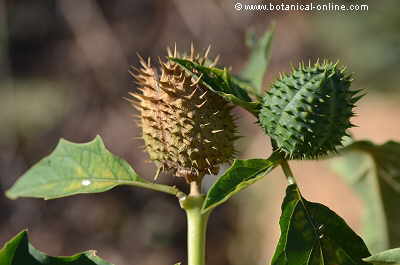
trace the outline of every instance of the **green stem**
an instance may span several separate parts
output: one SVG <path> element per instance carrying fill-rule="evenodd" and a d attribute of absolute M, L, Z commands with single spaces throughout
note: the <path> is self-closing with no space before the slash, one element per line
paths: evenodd
<path fill-rule="evenodd" d="M 287 179 L 289 185 L 294 184 L 296 184 L 296 181 L 291 170 L 287 160 L 282 160 L 281 162 L 281 166 L 284 173 Z"/>
<path fill-rule="evenodd" d="M 189 195 L 185 197 L 180 200 L 181 207 L 185 210 L 187 217 L 187 222 L 188 230 L 187 228 L 188 260 L 188 265 L 205 265 L 206 230 L 209 212 L 203 214 L 201 210 L 205 197 L 205 195 L 199 193 L 199 185 L 191 183 L 191 191 Z"/>

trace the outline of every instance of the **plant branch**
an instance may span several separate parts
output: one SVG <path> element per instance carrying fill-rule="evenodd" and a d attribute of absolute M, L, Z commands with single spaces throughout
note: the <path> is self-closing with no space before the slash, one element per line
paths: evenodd
<path fill-rule="evenodd" d="M 292 172 L 289 165 L 287 160 L 282 160 L 281 162 L 281 166 L 284 173 L 287 179 L 289 185 L 294 184 L 296 184 L 296 181 Z"/>
<path fill-rule="evenodd" d="M 208 219 L 210 212 L 202 213 L 202 208 L 205 197 L 205 195 L 200 193 L 200 186 L 198 182 L 191 182 L 190 186 L 191 186 L 189 195 L 181 198 L 180 201 L 181 208 L 185 210 L 187 217 L 187 234 L 188 256 L 188 265 L 205 265 L 205 261 L 206 253 L 205 249 L 206 247 L 206 232 Z"/>

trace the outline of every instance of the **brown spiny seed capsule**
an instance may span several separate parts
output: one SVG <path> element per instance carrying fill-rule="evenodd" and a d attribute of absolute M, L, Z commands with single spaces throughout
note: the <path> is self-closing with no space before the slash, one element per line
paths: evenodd
<path fill-rule="evenodd" d="M 206 174 L 218 174 L 219 164 L 231 161 L 235 155 L 234 142 L 237 136 L 233 117 L 229 111 L 233 108 L 223 98 L 210 91 L 197 79 L 188 74 L 176 64 L 168 60 L 164 61 L 159 60 L 160 65 L 159 70 L 151 66 L 150 59 L 146 62 L 140 57 L 141 67 L 134 76 L 139 85 L 140 94 L 130 93 L 140 102 L 133 102 L 134 106 L 140 111 L 139 121 L 141 126 L 146 150 L 150 155 L 150 159 L 156 162 L 160 168 L 170 170 L 177 176 L 185 178 L 187 182 L 198 181 Z M 189 56 L 180 56 L 175 49 L 174 53 L 168 50 L 169 55 L 190 60 L 199 64 L 206 65 L 208 61 L 207 56 L 209 50 L 208 48 L 203 56 L 195 54 L 193 47 Z"/>

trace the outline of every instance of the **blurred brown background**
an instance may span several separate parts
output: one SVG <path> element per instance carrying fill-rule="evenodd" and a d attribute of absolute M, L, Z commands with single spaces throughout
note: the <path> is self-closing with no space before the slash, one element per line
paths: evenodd
<path fill-rule="evenodd" d="M 136 0 L 98 1 L 44 0 L 38 1 L 16 0 L 0 0 L 0 245 L 24 228 L 29 228 L 31 240 L 36 247 L 52 255 L 68 255 L 88 249 L 97 249 L 100 256 L 117 265 L 173 264 L 179 261 L 185 262 L 186 227 L 184 214 L 172 196 L 129 187 L 121 187 L 98 195 L 82 195 L 50 201 L 31 199 L 8 200 L 3 194 L 20 175 L 54 148 L 60 137 L 79 142 L 87 141 L 100 134 L 111 151 L 129 161 L 142 176 L 149 178 L 154 174 L 154 166 L 145 162 L 146 156 L 140 149 L 141 142 L 132 139 L 140 134 L 132 119 L 133 110 L 123 98 L 136 89 L 132 79 L 127 72 L 130 65 L 138 66 L 137 53 L 154 58 L 165 55 L 165 46 L 177 44 L 179 50 L 188 50 L 191 40 L 200 50 L 212 43 L 212 55 L 221 54 L 221 64 L 229 66 L 237 73 L 245 63 L 248 52 L 243 41 L 247 29 L 252 28 L 260 35 L 274 20 L 277 25 L 270 68 L 265 81 L 266 90 L 279 71 L 289 71 L 289 63 L 318 58 L 338 59 L 355 73 L 354 88 L 367 88 L 369 93 L 361 102 L 354 122 L 360 126 L 352 131 L 357 138 L 370 138 L 380 143 L 389 139 L 400 140 L 399 105 L 400 81 L 400 21 L 398 0 L 369 1 L 369 11 L 357 12 L 286 12 L 238 11 L 233 8 L 236 1 L 215 0 L 211 1 L 144 1 Z M 279 235 L 278 219 L 286 181 L 278 170 L 212 213 L 208 234 L 208 264 L 240 265 L 265 264 L 269 260 Z M 316 162 L 293 162 L 294 171 L 306 197 L 311 200 L 323 202 L 344 217 L 355 230 L 360 231 L 360 216 L 362 205 L 341 180 L 330 171 L 326 161 Z M 242 135 L 247 136 L 239 141 L 240 158 L 264 157 L 270 152 L 269 141 L 255 124 L 255 119 L 237 109 Z M 160 181 L 172 184 L 172 179 L 165 176 Z M 362 1 L 334 1 L 348 4 Z M 291 1 L 272 1 L 278 3 Z"/>

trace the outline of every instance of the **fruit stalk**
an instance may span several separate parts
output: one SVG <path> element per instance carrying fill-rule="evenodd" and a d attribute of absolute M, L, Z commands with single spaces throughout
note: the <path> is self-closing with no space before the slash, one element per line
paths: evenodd
<path fill-rule="evenodd" d="M 284 173 L 287 179 L 289 185 L 294 184 L 296 184 L 296 182 L 292 172 L 290 168 L 287 160 L 282 160 L 281 162 L 281 166 Z"/>
<path fill-rule="evenodd" d="M 206 236 L 207 222 L 208 222 L 209 212 L 203 214 L 201 210 L 206 195 L 198 193 L 199 187 L 196 182 L 191 182 L 191 190 L 190 194 L 186 197 L 180 200 L 181 207 L 185 210 L 187 217 L 187 224 L 188 228 L 187 233 L 188 255 L 188 265 L 205 265 Z"/>

